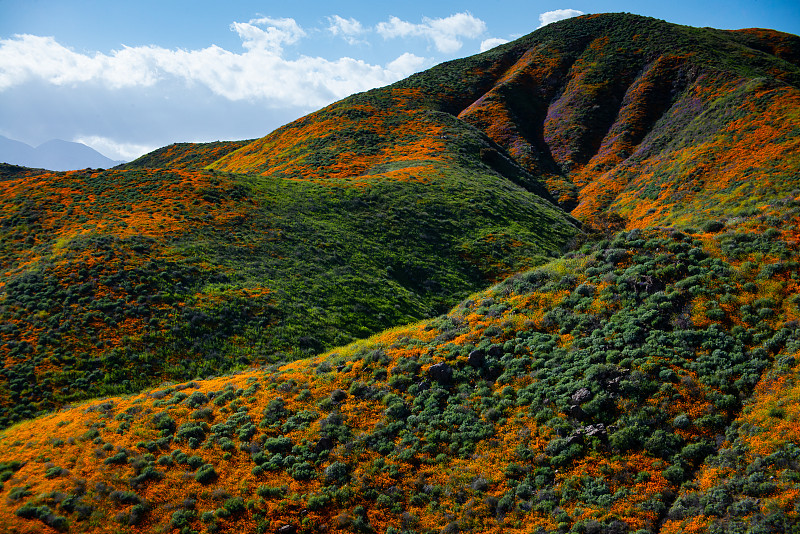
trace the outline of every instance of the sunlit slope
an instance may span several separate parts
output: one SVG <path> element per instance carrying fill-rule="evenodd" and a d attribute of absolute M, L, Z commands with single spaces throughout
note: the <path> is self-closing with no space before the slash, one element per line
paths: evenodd
<path fill-rule="evenodd" d="M 379 173 L 387 163 L 402 169 L 414 165 L 412 171 L 405 171 L 404 176 L 417 174 L 428 164 L 434 162 L 453 161 L 452 155 L 447 153 L 447 128 L 460 128 L 448 117 L 439 117 L 419 109 L 419 91 L 394 91 L 390 89 L 381 89 L 355 96 L 306 116 L 221 158 L 210 166 L 216 170 L 261 175 L 276 175 L 287 178 L 332 181 L 354 181 L 360 176 L 366 177 Z"/>
<path fill-rule="evenodd" d="M 796 323 L 800 315 L 795 261 L 798 251 L 798 202 L 772 206 L 768 212 L 696 234 L 653 230 L 624 232 L 505 281 L 468 299 L 441 318 L 390 331 L 316 358 L 162 388 L 138 395 L 98 400 L 4 430 L 0 435 L 0 468 L 3 480 L 0 524 L 16 531 L 126 532 L 195 530 L 199 532 L 318 532 L 440 532 L 445 525 L 452 531 L 501 532 L 683 532 L 710 522 L 735 521 L 751 528 L 790 528 L 797 523 L 798 470 L 792 432 L 778 431 L 783 420 L 790 429 L 794 410 L 779 403 L 796 395 L 791 382 L 800 345 Z M 758 479 L 759 465 L 768 465 L 776 479 Z M 729 483 L 728 493 L 708 492 Z"/>
<path fill-rule="evenodd" d="M 199 169 L 208 165 L 227 154 L 250 143 L 249 140 L 243 141 L 222 141 L 203 143 L 175 143 L 148 153 L 128 163 L 116 167 L 116 169 L 129 169 L 160 168 L 179 169 L 190 168 Z"/>
<path fill-rule="evenodd" d="M 622 215 L 633 228 L 657 224 L 695 224 L 788 195 L 800 185 L 800 150 L 798 132 L 800 101 L 800 37 L 768 30 L 725 31 L 681 26 L 631 14 L 588 15 L 552 24 L 518 40 L 474 57 L 445 63 L 390 86 L 351 97 L 289 125 L 226 156 L 211 166 L 220 170 L 365 185 L 387 171 L 398 180 L 417 175 L 431 176 L 431 162 L 452 163 L 465 154 L 460 141 L 465 131 L 447 118 L 454 117 L 479 129 L 497 144 L 480 146 L 478 156 L 488 165 L 509 169 L 509 159 L 526 170 L 528 175 L 513 171 L 523 186 L 557 202 L 581 219 L 591 221 L 610 211 Z"/>
<path fill-rule="evenodd" d="M 789 61 L 800 51 L 800 38 L 775 32 L 758 32 L 759 41 L 748 32 L 735 33 L 683 27 L 634 16 L 597 16 L 568 21 L 523 39 L 529 47 L 495 85 L 458 115 L 482 129 L 534 174 L 541 173 L 554 195 L 579 218 L 589 220 L 608 210 L 618 212 L 634 226 L 698 222 L 791 193 L 797 186 L 800 148 L 797 129 L 800 101 L 798 67 Z M 773 51 L 777 56 L 743 44 Z M 772 41 L 779 52 L 764 45 Z"/>
<path fill-rule="evenodd" d="M 181 380 L 224 373 L 239 366 L 289 360 L 445 311 L 466 295 L 510 273 L 528 268 L 557 253 L 577 231 L 569 215 L 479 163 L 469 167 L 439 165 L 435 183 L 386 179 L 366 189 L 337 187 L 273 177 L 230 175 L 195 169 L 129 169 L 59 173 L 24 173 L 0 182 L 0 325 L 0 354 L 5 366 L 0 372 L 0 426 L 90 395 L 135 391 L 164 379 Z"/>
<path fill-rule="evenodd" d="M 308 181 L 346 187 L 367 187 L 385 181 L 436 184 L 449 168 L 462 173 L 468 182 L 470 174 L 489 172 L 503 177 L 545 199 L 552 200 L 544 187 L 480 131 L 449 114 L 425 108 L 425 94 L 417 88 L 404 89 L 388 87 L 356 95 L 293 122 L 264 137 L 228 154 L 209 166 L 215 170 Z"/>

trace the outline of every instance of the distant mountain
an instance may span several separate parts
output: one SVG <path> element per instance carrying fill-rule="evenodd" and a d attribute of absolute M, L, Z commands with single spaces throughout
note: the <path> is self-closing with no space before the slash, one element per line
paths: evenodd
<path fill-rule="evenodd" d="M 43 168 L 56 171 L 63 171 L 87 168 L 109 168 L 126 162 L 111 160 L 85 144 L 55 139 L 46 142 L 35 148 L 25 143 L 0 136 L 0 162 L 28 167 Z"/>

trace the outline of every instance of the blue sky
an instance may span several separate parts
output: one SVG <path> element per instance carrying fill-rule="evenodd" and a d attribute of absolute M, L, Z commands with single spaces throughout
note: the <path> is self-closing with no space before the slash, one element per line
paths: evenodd
<path fill-rule="evenodd" d="M 0 135 L 37 145 L 53 138 L 84 142 L 113 159 L 130 159 L 152 149 L 177 141 L 204 141 L 260 137 L 287 122 L 352 93 L 387 84 L 446 60 L 471 55 L 491 46 L 527 34 L 544 23 L 580 13 L 631 12 L 681 24 L 731 29 L 763 26 L 800 35 L 800 9 L 795 1 L 599 1 L 474 1 L 332 2 L 297 0 L 292 2 L 141 0 L 135 2 L 50 0 L 0 0 Z"/>

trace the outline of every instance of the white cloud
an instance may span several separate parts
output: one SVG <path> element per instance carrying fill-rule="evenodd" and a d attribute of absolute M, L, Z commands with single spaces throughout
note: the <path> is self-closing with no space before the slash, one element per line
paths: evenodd
<path fill-rule="evenodd" d="M 422 23 L 416 24 L 404 21 L 394 16 L 390 17 L 389 21 L 380 23 L 375 27 L 376 32 L 386 39 L 392 38 L 418 36 L 431 40 L 439 51 L 445 53 L 453 53 L 461 49 L 463 45 L 461 38 L 477 38 L 486 31 L 486 23 L 467 12 L 455 14 L 445 18 L 423 18 Z"/>
<path fill-rule="evenodd" d="M 131 161 L 146 153 L 150 152 L 158 148 L 157 146 L 141 144 L 118 142 L 106 137 L 98 136 L 78 136 L 73 139 L 74 142 L 82 143 L 90 147 L 113 160 L 120 160 Z"/>
<path fill-rule="evenodd" d="M 242 39 L 244 48 L 252 50 L 259 50 L 271 52 L 278 54 L 282 53 L 282 44 L 294 44 L 307 34 L 294 19 L 288 18 L 275 19 L 267 17 L 258 19 L 253 19 L 246 23 L 235 22 L 231 24 L 231 29 L 237 32 Z M 267 27 L 262 30 L 261 26 Z"/>
<path fill-rule="evenodd" d="M 13 39 L 0 40 L 0 91 L 31 79 L 38 78 L 55 85 L 74 84 L 102 78 L 105 83 L 113 87 L 120 87 L 128 85 L 152 85 L 156 80 L 147 64 L 147 54 L 133 53 L 128 48 L 113 52 L 112 56 L 97 54 L 91 56 L 77 53 L 57 43 L 53 37 L 44 37 L 27 35 L 15 35 Z"/>
<path fill-rule="evenodd" d="M 425 58 L 409 53 L 404 53 L 393 61 L 387 64 L 387 70 L 398 73 L 405 73 L 404 77 L 409 75 L 422 69 L 429 62 Z"/>
<path fill-rule="evenodd" d="M 338 15 L 335 15 L 328 17 L 329 25 L 327 30 L 335 36 L 340 36 L 346 40 L 349 44 L 366 43 L 366 42 L 355 37 L 368 32 L 357 19 L 352 18 L 346 19 Z"/>
<path fill-rule="evenodd" d="M 505 39 L 501 38 L 488 38 L 490 39 L 483 40 L 480 44 L 480 52 L 484 52 L 502 44 L 508 43 L 509 41 Z"/>
<path fill-rule="evenodd" d="M 546 12 L 540 14 L 539 17 L 540 24 L 538 28 L 540 28 L 554 22 L 584 14 L 583 12 L 572 9 L 560 9 Z"/>
<path fill-rule="evenodd" d="M 376 31 L 385 38 L 406 37 L 416 35 L 422 35 L 424 31 L 424 25 L 418 25 L 404 21 L 393 15 L 388 22 L 381 22 L 376 27 Z"/>
<path fill-rule="evenodd" d="M 384 67 L 347 57 L 330 60 L 320 57 L 300 56 L 294 59 L 285 58 L 283 47 L 295 43 L 308 34 L 292 19 L 260 18 L 244 23 L 233 23 L 230 28 L 241 37 L 244 52 L 237 53 L 215 46 L 195 50 L 167 49 L 155 46 L 125 47 L 107 54 L 87 54 L 76 52 L 58 43 L 54 38 L 29 35 L 16 35 L 12 38 L 0 40 L 0 91 L 33 80 L 59 86 L 75 86 L 97 84 L 110 89 L 146 87 L 177 80 L 189 86 L 201 85 L 230 100 L 261 100 L 271 107 L 294 106 L 312 109 L 353 93 L 394 82 L 416 71 L 423 61 L 405 53 Z"/>
<path fill-rule="evenodd" d="M 302 28 L 295 20 L 264 17 L 230 24 L 230 30 L 241 46 L 212 46 L 185 49 L 154 46 L 121 46 L 116 50 L 97 52 L 74 49 L 52 37 L 20 34 L 0 37 L 0 114 L 4 135 L 35 145 L 54 138 L 75 140 L 86 144 L 113 159 L 131 160 L 159 146 L 174 142 L 256 138 L 311 111 L 353 93 L 392 83 L 441 61 L 441 53 L 422 58 L 404 44 L 391 58 L 367 61 L 346 57 L 319 57 L 300 54 L 300 48 L 323 33 L 344 39 L 378 39 L 379 28 L 334 15 L 317 27 Z M 466 12 L 440 19 L 423 19 L 419 25 L 395 19 L 384 23 L 382 37 L 414 37 L 422 49 L 428 42 L 437 49 L 449 51 L 460 49 L 464 40 L 483 36 L 486 24 Z"/>

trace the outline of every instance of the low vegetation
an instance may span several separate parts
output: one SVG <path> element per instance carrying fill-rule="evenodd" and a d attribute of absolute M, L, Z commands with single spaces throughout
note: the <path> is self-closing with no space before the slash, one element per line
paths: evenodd
<path fill-rule="evenodd" d="M 137 169 L 38 174 L 5 180 L 0 221 L 0 265 L 4 270 L 0 300 L 0 355 L 6 363 L 0 378 L 0 422 L 2 426 L 85 397 L 135 391 L 160 382 L 221 374 L 243 366 L 296 359 L 402 324 L 440 314 L 464 296 L 507 274 L 536 265 L 557 254 L 576 232 L 576 221 L 545 200 L 477 162 L 471 166 L 432 164 L 431 181 L 396 181 L 390 176 L 374 176 L 370 187 L 332 187 L 311 182 L 220 173 L 216 171 Z"/>
<path fill-rule="evenodd" d="M 92 402 L 7 430 L 0 445 L 5 491 L 12 506 L 0 510 L 2 523 L 23 517 L 30 532 L 44 524 L 90 532 L 99 524 L 120 530 L 273 531 L 284 527 L 308 531 L 438 532 L 444 524 L 452 531 L 657 531 L 686 531 L 690 523 L 759 526 L 795 524 L 796 461 L 791 426 L 791 397 L 799 346 L 796 267 L 774 268 L 797 254 L 799 202 L 760 217 L 745 218 L 715 231 L 631 230 L 580 247 L 566 255 L 476 294 L 439 318 L 383 333 L 314 358 L 214 379 L 172 385 L 137 395 Z M 787 213 L 783 232 L 766 235 L 753 232 L 779 213 Z"/>

